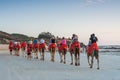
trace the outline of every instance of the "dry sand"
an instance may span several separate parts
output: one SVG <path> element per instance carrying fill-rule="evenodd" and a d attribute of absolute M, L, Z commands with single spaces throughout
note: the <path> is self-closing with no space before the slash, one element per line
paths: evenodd
<path fill-rule="evenodd" d="M 8 50 L 9 49 L 9 45 L 7 44 L 0 44 L 0 50 Z"/>

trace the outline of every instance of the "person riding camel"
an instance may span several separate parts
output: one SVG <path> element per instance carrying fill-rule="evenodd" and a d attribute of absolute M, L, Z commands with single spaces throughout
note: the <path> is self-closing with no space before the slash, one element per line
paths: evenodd
<path fill-rule="evenodd" d="M 99 48 L 97 44 L 98 39 L 95 35 L 94 33 L 90 35 L 88 46 L 86 52 L 87 50 L 87 54 L 88 62 L 91 69 L 93 66 L 93 62 L 94 56 L 96 58 L 98 66 L 97 69 L 99 69 Z M 91 55 L 91 63 L 89 62 L 89 58 Z"/>
<path fill-rule="evenodd" d="M 14 42 L 14 48 L 16 57 L 17 56 L 21 55 L 19 54 L 20 50 L 21 47 L 20 42 Z"/>
<path fill-rule="evenodd" d="M 24 51 L 26 49 L 27 45 L 26 41 L 24 41 L 21 43 L 21 47 Z"/>
<path fill-rule="evenodd" d="M 48 49 L 50 51 L 51 57 L 51 61 L 54 62 L 54 60 L 56 49 L 56 45 L 57 47 L 56 42 L 56 40 L 53 36 L 50 40 L 50 43 Z"/>
<path fill-rule="evenodd" d="M 32 41 L 28 41 L 27 48 L 27 59 L 31 59 L 33 57 L 31 56 L 33 47 Z"/>
<path fill-rule="evenodd" d="M 65 38 L 66 37 L 63 37 L 61 42 L 62 44 L 62 49 L 68 50 L 67 49 L 67 42 Z"/>
<path fill-rule="evenodd" d="M 61 42 L 63 42 L 61 43 L 66 45 L 66 41 L 65 37 L 63 37 Z"/>
<path fill-rule="evenodd" d="M 71 60 L 71 66 L 73 63 L 73 54 L 75 57 L 75 66 L 79 66 L 80 64 L 80 55 L 79 57 L 80 53 L 80 42 L 78 41 L 78 37 L 75 33 L 74 35 L 73 33 L 72 40 L 69 50 L 70 50 Z"/>
<path fill-rule="evenodd" d="M 14 46 L 13 47 L 13 43 L 14 42 L 10 41 L 9 46 L 9 50 L 11 55 L 12 55 L 12 51 Z"/>
<path fill-rule="evenodd" d="M 61 64 L 63 62 L 65 65 L 66 61 L 66 56 L 68 48 L 67 46 L 67 42 L 65 38 L 66 37 L 63 37 L 59 45 L 58 49 L 60 57 L 60 62 Z M 62 58 L 63 57 L 65 58 Z"/>
<path fill-rule="evenodd" d="M 24 42 L 21 42 L 21 46 L 22 56 L 24 57 L 28 56 L 26 54 L 27 45 L 26 41 L 22 41 Z"/>
<path fill-rule="evenodd" d="M 46 44 L 44 39 L 40 39 L 39 49 L 39 53 L 37 54 L 41 54 L 38 56 L 42 58 L 39 59 L 44 60 L 44 55 L 46 47 Z"/>
<path fill-rule="evenodd" d="M 70 51 L 73 50 L 73 49 L 76 45 L 79 49 L 80 48 L 80 44 L 78 40 L 78 36 L 75 34 L 72 35 L 72 40 L 71 44 Z"/>
<path fill-rule="evenodd" d="M 97 45 L 98 38 L 96 37 L 94 33 L 90 35 L 88 46 L 89 48 L 88 52 L 91 53 L 92 53 L 95 48 L 95 50 L 99 50 L 99 49 Z"/>
<path fill-rule="evenodd" d="M 72 43 L 77 42 L 78 42 L 78 36 L 75 34 L 73 34 L 72 39 Z"/>
<path fill-rule="evenodd" d="M 91 34 L 90 38 L 91 44 L 94 43 L 95 43 L 99 40 L 98 39 L 95 35 L 94 33 L 92 34 Z"/>
<path fill-rule="evenodd" d="M 39 50 L 43 48 L 43 49 L 47 48 L 45 46 L 46 44 L 44 39 L 40 39 Z"/>

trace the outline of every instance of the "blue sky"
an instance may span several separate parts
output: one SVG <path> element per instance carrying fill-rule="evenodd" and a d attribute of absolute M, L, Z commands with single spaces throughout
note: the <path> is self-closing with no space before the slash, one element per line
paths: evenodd
<path fill-rule="evenodd" d="M 120 0 L 0 0 L 0 30 L 10 33 L 20 33 L 25 34 L 29 36 L 32 36 L 37 37 L 39 33 L 48 31 L 57 36 L 64 37 L 62 36 L 68 37 L 72 37 L 70 36 L 74 33 L 78 35 L 79 37 L 79 41 L 83 42 L 87 45 L 90 34 L 95 33 L 99 40 L 98 44 L 100 45 L 109 44 L 120 44 L 120 8 Z"/>

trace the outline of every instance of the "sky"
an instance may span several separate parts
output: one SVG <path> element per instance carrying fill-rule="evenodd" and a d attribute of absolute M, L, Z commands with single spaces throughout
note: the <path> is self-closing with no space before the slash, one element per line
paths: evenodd
<path fill-rule="evenodd" d="M 120 0 L 0 0 L 0 30 L 3 31 L 10 33 L 17 33 L 24 34 L 29 36 L 38 37 L 39 33 L 44 32 L 51 32 L 53 35 L 63 37 L 71 37 L 73 33 L 74 34 L 77 34 L 79 38 L 79 41 L 84 43 L 87 44 L 90 36 L 90 34 L 95 33 L 98 38 L 99 41 L 98 42 L 99 45 L 120 45 Z"/>

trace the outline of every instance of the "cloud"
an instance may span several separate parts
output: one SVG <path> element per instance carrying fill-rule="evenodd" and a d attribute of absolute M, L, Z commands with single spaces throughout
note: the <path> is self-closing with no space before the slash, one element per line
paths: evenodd
<path fill-rule="evenodd" d="M 97 4 L 105 3 L 107 0 L 85 0 L 85 3 L 86 5 Z"/>
<path fill-rule="evenodd" d="M 92 6 L 96 6 L 104 4 L 112 0 L 83 0 L 83 3 L 79 5 L 81 6 L 79 7 Z"/>
<path fill-rule="evenodd" d="M 101 3 L 105 3 L 105 0 L 96 0 Z"/>

